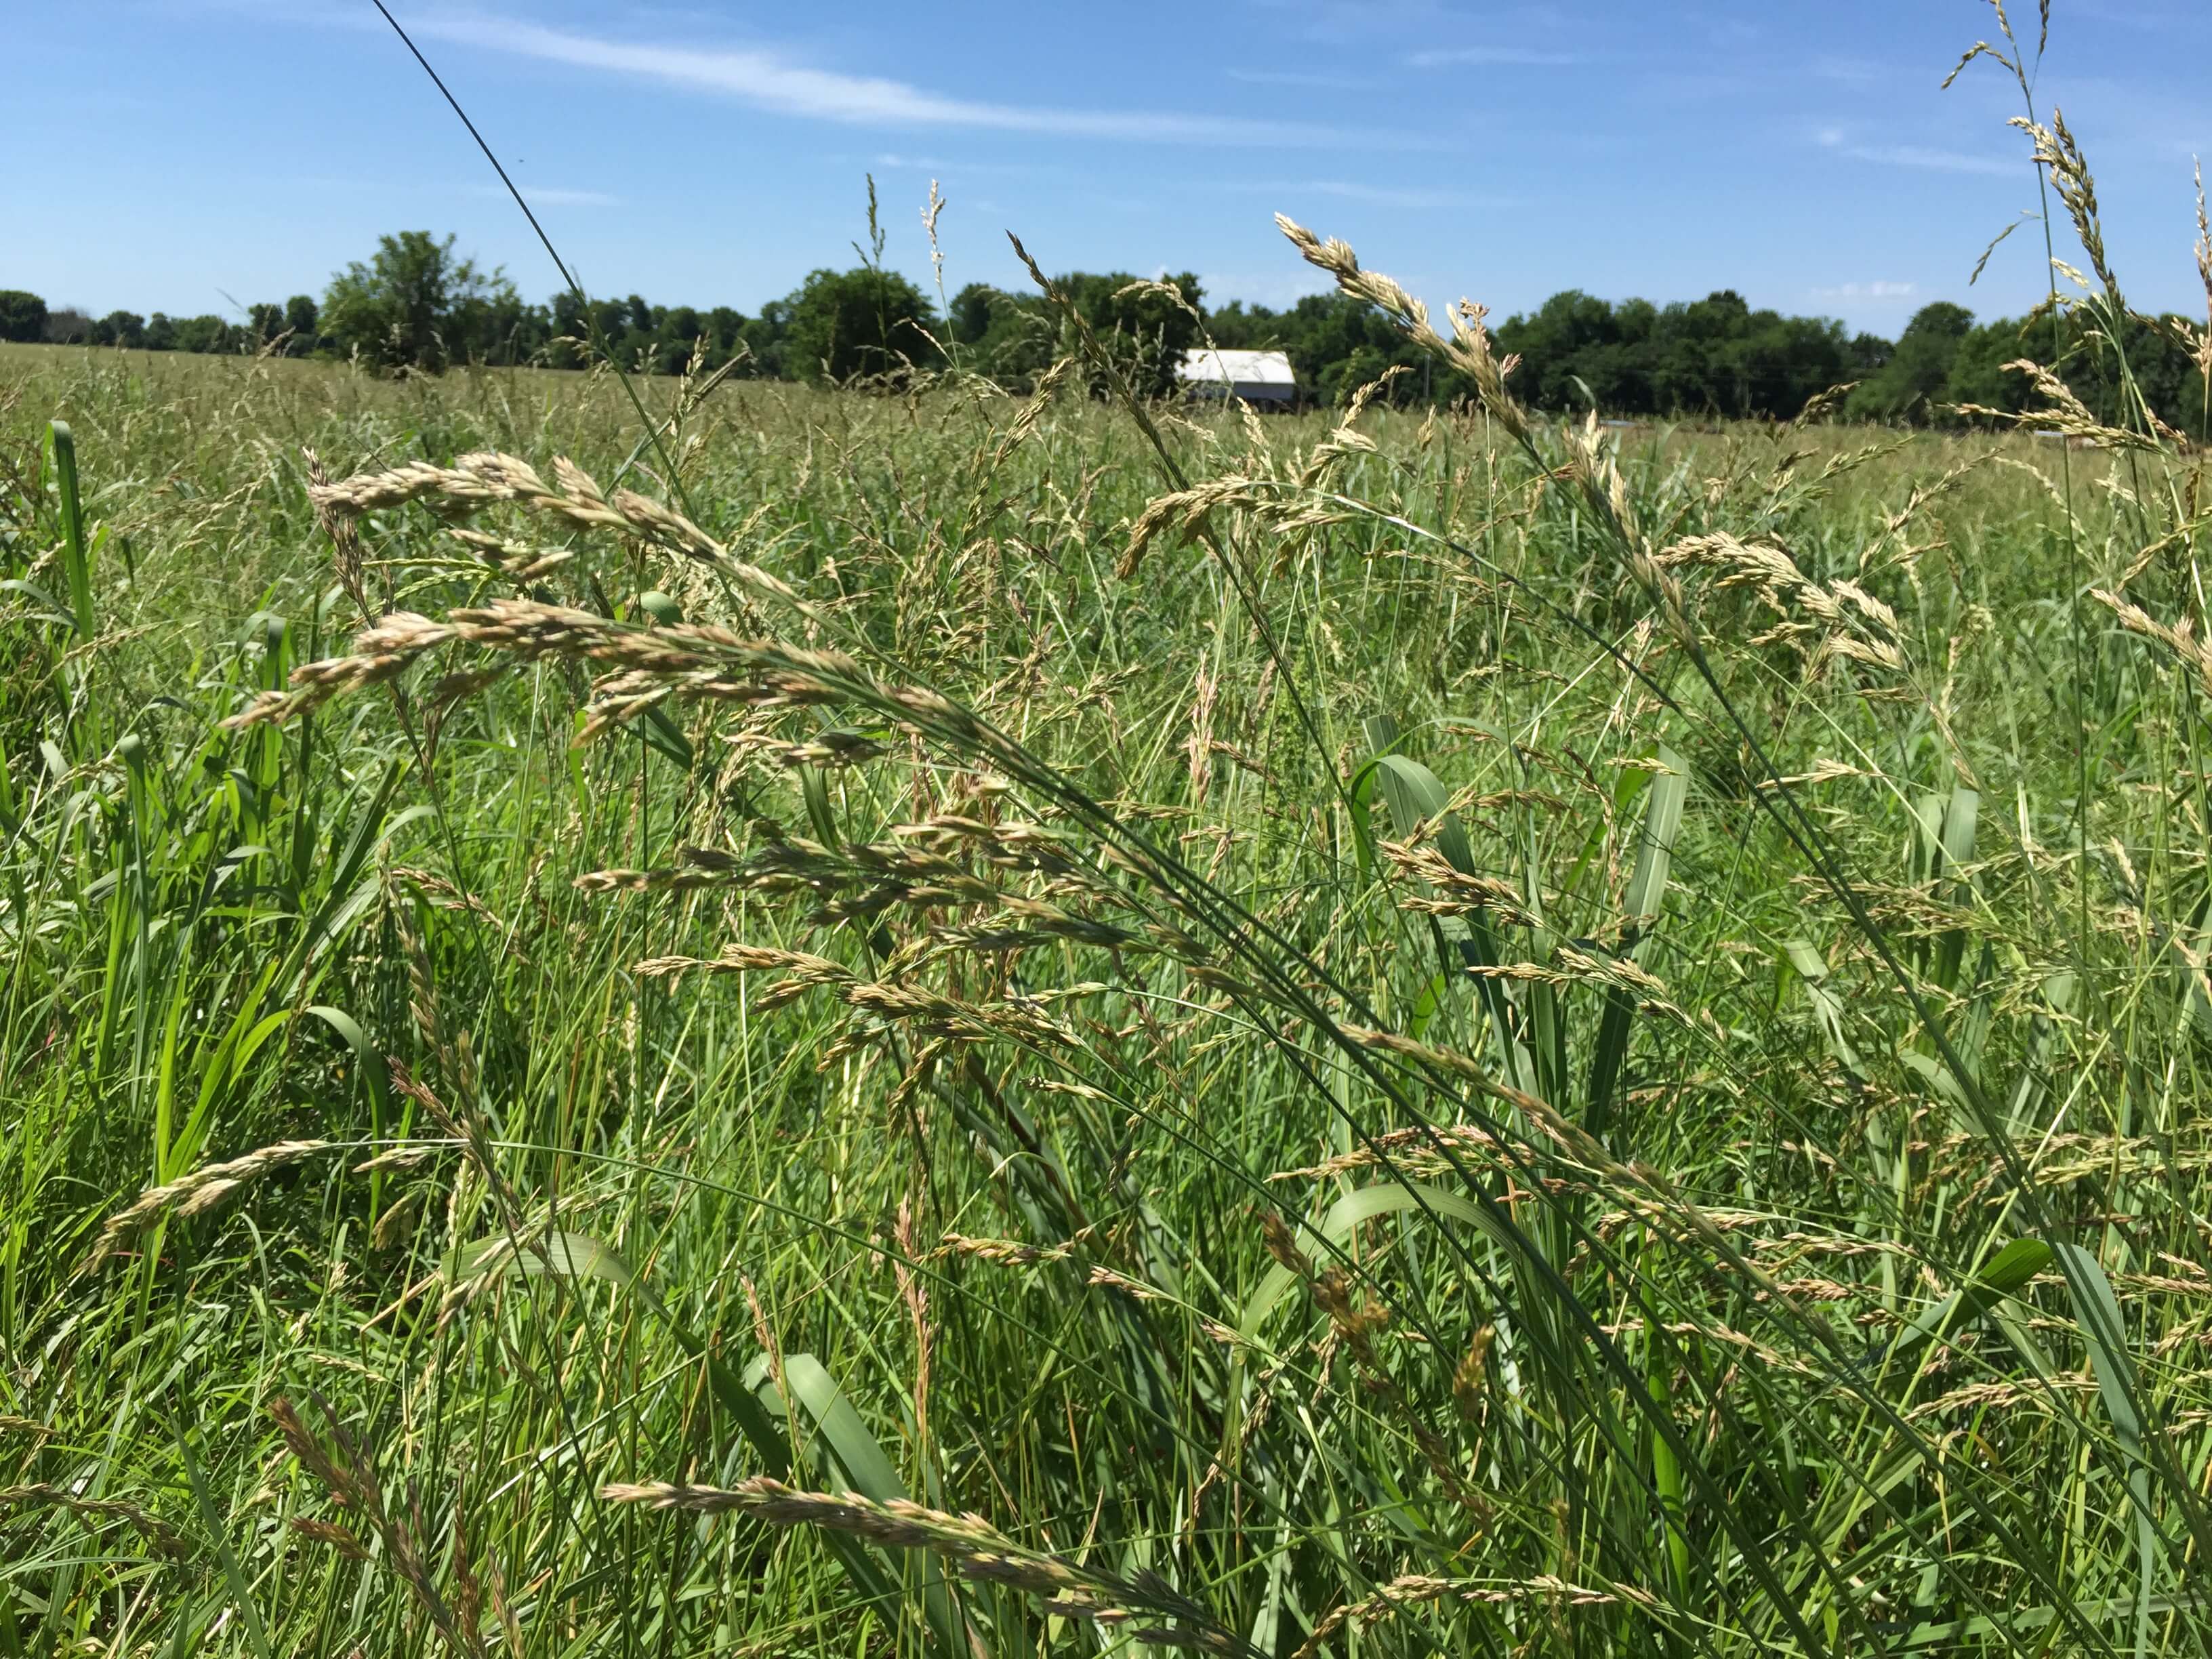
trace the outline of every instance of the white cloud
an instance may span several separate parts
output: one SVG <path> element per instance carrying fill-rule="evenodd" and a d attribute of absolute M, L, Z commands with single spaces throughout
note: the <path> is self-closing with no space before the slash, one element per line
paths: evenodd
<path fill-rule="evenodd" d="M 1931 170 L 2019 177 L 2024 174 L 2023 164 L 1973 154 L 1916 145 L 1881 145 L 1851 142 L 1844 129 L 1831 126 L 1820 130 L 1816 136 L 1818 143 L 1847 158 L 1882 165 Z"/>
<path fill-rule="evenodd" d="M 1880 87 L 1896 78 L 1893 71 L 1872 60 L 1845 57 L 1825 56 L 1814 60 L 1813 71 L 1821 78 L 1854 88 Z"/>
<path fill-rule="evenodd" d="M 1841 153 L 1854 159 L 1892 166 L 1953 172 L 2020 177 L 2026 172 L 2021 164 L 1972 154 L 1911 145 L 1876 146 L 1845 146 Z"/>
<path fill-rule="evenodd" d="M 1310 90 L 1363 91 L 1376 89 L 1382 83 L 1371 78 L 1326 72 L 1289 70 L 1247 70 L 1232 68 L 1226 71 L 1229 79 L 1246 84 Z"/>
<path fill-rule="evenodd" d="M 1403 39 L 1443 27 L 1453 21 L 1438 0 L 1253 0 L 1256 8 L 1280 15 L 1283 23 L 1268 27 L 1270 36 L 1291 31 L 1307 40 L 1334 45 L 1364 45 L 1379 39 Z"/>
<path fill-rule="evenodd" d="M 557 206 L 587 208 L 615 208 L 623 205 L 622 199 L 608 193 L 588 190 L 538 186 L 525 183 L 518 185 L 525 198 L 532 207 Z M 509 192 L 501 185 L 471 185 L 471 194 L 507 200 Z"/>
<path fill-rule="evenodd" d="M 1867 282 L 1848 282 L 1836 286 L 1816 288 L 1811 290 L 1812 297 L 1821 300 L 1854 301 L 1908 299 L 1917 292 L 1917 283 L 1877 279 Z"/>
<path fill-rule="evenodd" d="M 1279 310 L 1288 308 L 1309 295 L 1334 292 L 1334 283 L 1313 272 L 1309 266 L 1297 270 L 1261 272 L 1200 271 L 1200 287 L 1209 305 L 1219 305 L 1232 298 Z"/>
<path fill-rule="evenodd" d="M 418 34 L 453 43 L 731 97 L 774 112 L 846 124 L 878 126 L 954 127 L 1140 142 L 1320 146 L 1341 143 L 1346 135 L 1302 124 L 1256 121 L 1176 112 L 1081 110 L 999 103 L 943 95 L 903 82 L 807 67 L 771 49 L 660 46 L 602 39 L 509 19 L 475 16 L 416 21 L 410 25 Z"/>
<path fill-rule="evenodd" d="M 1460 66 L 1568 66 L 1584 61 L 1578 54 L 1516 46 L 1468 46 L 1426 49 L 1412 54 L 1405 60 L 1410 67 L 1426 69 Z"/>
<path fill-rule="evenodd" d="M 1054 169 L 1025 164 L 988 162 L 947 159 L 889 151 L 875 154 L 872 164 L 878 168 L 926 172 L 940 179 L 985 176 L 1028 177 L 1047 174 Z"/>
<path fill-rule="evenodd" d="M 1415 210 L 1494 208 L 1515 205 L 1505 198 L 1489 198 L 1454 192 L 1371 185 L 1340 180 L 1310 180 L 1286 185 L 1269 185 L 1263 188 L 1285 191 L 1319 194 L 1385 207 Z"/>

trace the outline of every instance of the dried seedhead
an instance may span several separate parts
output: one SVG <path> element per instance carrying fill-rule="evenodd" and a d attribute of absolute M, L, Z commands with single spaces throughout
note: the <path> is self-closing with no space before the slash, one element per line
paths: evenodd
<path fill-rule="evenodd" d="M 960 1575 L 979 1583 L 1000 1585 L 1042 1599 L 1046 1613 L 1090 1623 L 1139 1642 L 1223 1655 L 1248 1655 L 1251 1649 L 1154 1573 L 1117 1577 L 1011 1540 L 976 1515 L 955 1515 L 900 1499 L 879 1502 L 850 1492 L 841 1496 L 795 1490 L 768 1477 L 756 1477 L 730 1489 L 657 1483 L 607 1485 L 600 1492 L 606 1500 L 695 1514 L 741 1513 L 778 1526 L 812 1526 L 862 1539 L 881 1547 L 926 1551 L 947 1562 Z"/>

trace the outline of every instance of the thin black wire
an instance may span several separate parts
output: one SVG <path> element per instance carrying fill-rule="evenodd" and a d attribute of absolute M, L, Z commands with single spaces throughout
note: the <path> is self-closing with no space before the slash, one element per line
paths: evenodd
<path fill-rule="evenodd" d="M 629 377 L 607 345 L 603 334 L 590 316 L 588 295 L 564 261 L 527 202 L 464 107 L 382 0 L 370 0 L 453 110 L 524 216 L 571 294 L 578 300 L 585 324 L 602 356 L 612 368 L 658 455 L 667 485 L 677 495 L 687 517 L 697 518 L 661 435 L 660 426 L 647 412 Z"/>
<path fill-rule="evenodd" d="M 577 302 L 602 357 L 609 362 L 659 458 L 667 487 L 676 494 L 687 517 L 696 518 L 656 423 L 590 316 L 587 296 L 523 196 L 462 105 L 382 0 L 370 1 L 453 110 L 517 205 Z M 592 1518 L 602 1548 L 609 1546 L 605 1510 L 587 1482 L 585 1492 L 586 1513 Z M 556 1363 L 550 1369 L 556 1407 L 572 1440 L 577 1432 Z M 564 1522 L 574 1524 L 573 1506 L 564 1502 L 559 1507 Z"/>

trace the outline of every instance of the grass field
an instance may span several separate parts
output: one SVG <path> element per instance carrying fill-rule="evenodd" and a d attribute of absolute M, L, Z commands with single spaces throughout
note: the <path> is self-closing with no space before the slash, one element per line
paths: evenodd
<path fill-rule="evenodd" d="M 20 349 L 0 369 L 0 1654 L 624 1655 L 2183 1653 L 2212 1646 L 2201 1589 L 2212 1528 L 2212 1146 L 2203 457 L 2125 433 L 2099 447 L 1822 426 L 1607 433 L 1483 411 L 1241 420 L 937 382 L 900 397 L 651 383 L 649 434 L 611 380 L 516 371 L 379 383 L 320 365 Z"/>

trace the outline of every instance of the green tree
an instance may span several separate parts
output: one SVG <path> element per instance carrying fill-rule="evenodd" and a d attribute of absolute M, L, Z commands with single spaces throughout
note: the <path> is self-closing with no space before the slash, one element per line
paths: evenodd
<path fill-rule="evenodd" d="M 788 369 L 810 380 L 840 383 L 858 376 L 896 375 L 934 356 L 926 330 L 932 319 L 928 303 L 920 289 L 900 274 L 865 265 L 843 271 L 816 270 L 788 301 L 789 319 L 782 359 Z"/>
<path fill-rule="evenodd" d="M 1632 415 L 1701 411 L 1734 418 L 1792 418 L 1815 396 L 1853 377 L 1853 347 L 1839 323 L 1752 308 L 1735 290 L 1718 290 L 1698 301 L 1659 307 L 1639 299 L 1613 305 L 1575 289 L 1555 295 L 1534 313 L 1513 317 L 1498 329 L 1499 346 L 1522 359 L 1513 386 L 1520 397 L 1542 409 Z"/>
<path fill-rule="evenodd" d="M 1846 408 L 1855 416 L 1878 419 L 1929 419 L 1941 401 L 1961 344 L 1974 326 L 1972 313 L 1949 301 L 1937 301 L 1922 308 L 1910 321 L 1888 361 L 1852 393 Z"/>
<path fill-rule="evenodd" d="M 2006 365 L 2026 358 L 2051 366 L 2100 420 L 2111 425 L 2141 430 L 2145 409 L 2166 427 L 2199 441 L 2212 422 L 2205 375 L 2193 353 L 2194 326 L 2176 317 L 2129 316 L 2116 334 L 2084 310 L 2063 320 L 2054 338 L 2049 318 L 1999 319 L 1967 330 L 1958 337 L 1940 392 L 1930 398 L 1927 418 L 1954 422 L 1985 418 L 1957 414 L 1956 405 L 1970 404 L 2013 416 L 2031 412 L 2043 403 L 2030 376 Z"/>
<path fill-rule="evenodd" d="M 588 329 L 609 350 L 617 349 L 630 329 L 630 313 L 626 301 L 611 299 L 590 303 L 587 310 Z"/>
<path fill-rule="evenodd" d="M 964 346 L 979 345 L 988 334 L 993 319 L 995 301 L 1006 298 L 994 287 L 980 282 L 969 283 L 952 296 L 948 307 L 946 322 L 948 337 L 953 343 Z"/>
<path fill-rule="evenodd" d="M 706 314 L 702 323 L 709 343 L 708 363 L 709 368 L 717 367 L 738 353 L 743 343 L 743 333 L 747 319 L 741 312 L 729 307 L 715 307 Z"/>
<path fill-rule="evenodd" d="M 1449 403 L 1473 390 L 1457 374 L 1438 373 L 1389 319 L 1374 307 L 1339 293 L 1305 296 L 1276 319 L 1298 381 L 1325 403 L 1346 404 L 1362 386 L 1378 380 L 1394 368 L 1404 370 L 1392 377 L 1382 396 L 1395 404 L 1408 404 L 1422 397 L 1425 386 L 1429 396 Z"/>
<path fill-rule="evenodd" d="M 1088 327 L 1140 396 L 1157 397 L 1173 392 L 1185 353 L 1200 343 L 1201 325 L 1196 309 L 1203 295 L 1198 277 L 1189 271 L 1150 282 L 1126 273 L 1103 274 L 1075 272 L 1054 278 L 1054 286 L 1067 295 Z M 1092 390 L 1101 393 L 1105 388 L 1094 375 Z M 1164 287 L 1176 289 L 1181 299 L 1162 291 Z M 1073 349 L 1074 341 L 1063 341 L 1062 349 Z"/>
<path fill-rule="evenodd" d="M 1281 346 L 1282 320 L 1277 313 L 1265 306 L 1232 300 L 1226 307 L 1206 312 L 1206 333 L 1214 344 L 1224 349 L 1266 349 Z"/>
<path fill-rule="evenodd" d="M 2143 423 L 2140 404 L 2171 428 L 2192 436 L 2206 429 L 2205 380 L 2188 346 L 2182 343 L 2191 325 L 2178 316 L 2154 319 L 2130 312 L 2115 333 L 2092 325 L 2088 312 L 2075 313 L 2075 345 L 2069 354 L 2068 378 L 2104 422 L 2139 430 Z"/>
<path fill-rule="evenodd" d="M 1012 295 L 985 283 L 970 283 L 951 297 L 946 326 L 949 337 L 958 349 L 962 366 L 986 376 L 1012 392 L 1026 394 L 1061 347 L 1060 326 L 1039 295 Z"/>
<path fill-rule="evenodd" d="M 585 303 L 575 293 L 565 289 L 552 295 L 549 309 L 549 343 L 545 358 L 556 368 L 578 368 L 586 361 L 591 330 Z"/>
<path fill-rule="evenodd" d="M 146 325 L 143 342 L 145 349 L 157 351 L 173 350 L 177 348 L 175 322 L 166 314 L 157 311 L 150 315 Z"/>
<path fill-rule="evenodd" d="M 294 333 L 293 348 L 295 353 L 303 354 L 314 347 L 318 337 L 319 307 L 313 297 L 305 295 L 297 295 L 287 300 L 284 309 L 284 325 Z"/>
<path fill-rule="evenodd" d="M 1880 336 L 1863 331 L 1852 337 L 1847 347 L 1846 358 L 1850 378 L 1863 381 L 1880 372 L 1893 354 L 1893 343 Z"/>
<path fill-rule="evenodd" d="M 682 374 L 694 360 L 705 356 L 708 331 L 695 307 L 678 305 L 659 309 L 653 337 L 655 372 L 668 374 Z"/>
<path fill-rule="evenodd" d="M 1650 387 L 1654 411 L 1741 415 L 1747 412 L 1747 388 L 1740 355 L 1742 339 L 1748 331 L 1750 308 L 1740 294 L 1725 289 L 1695 302 L 1669 304 L 1657 313 L 1650 337 Z"/>
<path fill-rule="evenodd" d="M 1970 404 L 2015 414 L 2027 408 L 2033 386 L 2025 374 L 2005 368 L 2004 364 L 2034 355 L 2021 337 L 2022 323 L 2013 319 L 1999 319 L 1969 329 L 1958 338 L 1936 402 L 1944 418 L 1972 420 L 1952 413 L 1954 405 Z"/>
<path fill-rule="evenodd" d="M 1533 314 L 1510 318 L 1498 330 L 1499 348 L 1522 359 L 1513 386 L 1521 400 L 1539 409 L 1560 410 L 1588 409 L 1592 404 L 1610 413 L 1644 401 L 1626 390 L 1636 379 L 1620 318 L 1610 303 L 1576 289 L 1554 294 Z"/>
<path fill-rule="evenodd" d="M 94 339 L 98 343 L 135 349 L 143 345 L 146 331 L 146 320 L 137 313 L 119 309 L 109 313 L 95 325 Z"/>
<path fill-rule="evenodd" d="M 324 298 L 319 321 L 322 337 L 341 353 L 357 353 L 363 362 L 380 370 L 440 372 L 455 362 L 495 351 L 524 311 L 512 284 L 500 272 L 484 273 L 471 260 L 455 257 L 452 235 L 441 241 L 425 231 L 410 231 L 380 238 L 378 251 L 367 263 L 356 262 L 333 277 Z"/>
<path fill-rule="evenodd" d="M 1747 400 L 1743 413 L 1779 420 L 1793 419 L 1812 398 L 1850 380 L 1848 340 L 1839 322 L 1811 318 L 1783 316 L 1769 309 L 1753 312 L 1735 365 Z"/>
<path fill-rule="evenodd" d="M 456 305 L 448 337 L 458 343 L 453 360 L 490 364 L 517 364 L 532 360 L 543 352 L 550 337 L 550 316 L 545 308 L 526 304 L 511 284 L 495 275 L 481 291 L 464 296 Z"/>
<path fill-rule="evenodd" d="M 175 325 L 174 349 L 183 351 L 203 354 L 220 354 L 232 349 L 234 343 L 234 330 L 222 317 L 210 313 L 179 320 Z"/>
<path fill-rule="evenodd" d="M 40 295 L 20 290 L 0 290 L 0 340 L 13 342 L 37 342 L 43 338 L 47 316 L 47 305 Z"/>
<path fill-rule="evenodd" d="M 741 328 L 742 341 L 747 354 L 749 375 L 767 379 L 789 379 L 786 363 L 786 352 L 793 307 L 790 299 L 773 301 L 763 306 L 760 315 L 744 323 Z"/>

